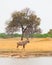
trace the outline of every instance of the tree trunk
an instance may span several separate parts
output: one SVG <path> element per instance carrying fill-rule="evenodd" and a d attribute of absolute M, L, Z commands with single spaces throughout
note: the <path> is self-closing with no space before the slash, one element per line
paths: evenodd
<path fill-rule="evenodd" d="M 23 34 L 22 32 L 21 40 L 23 40 Z"/>
<path fill-rule="evenodd" d="M 21 40 L 23 40 L 23 34 L 24 36 L 23 31 L 23 27 L 22 29 L 22 33 Z"/>

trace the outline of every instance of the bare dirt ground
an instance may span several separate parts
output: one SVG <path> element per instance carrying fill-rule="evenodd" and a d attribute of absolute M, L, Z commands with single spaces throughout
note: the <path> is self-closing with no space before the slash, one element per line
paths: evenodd
<path fill-rule="evenodd" d="M 10 56 L 15 57 L 30 57 L 34 56 L 32 57 L 37 56 L 52 56 L 52 38 L 35 38 L 29 39 L 30 43 L 27 44 L 24 50 L 22 46 L 21 46 L 17 49 L 16 45 L 17 47 L 17 42 L 21 41 L 20 40 L 20 38 L 15 38 L 1 39 L 0 37 L 0 57 L 12 57 Z M 24 40 L 25 40 L 25 39 L 24 38 Z"/>

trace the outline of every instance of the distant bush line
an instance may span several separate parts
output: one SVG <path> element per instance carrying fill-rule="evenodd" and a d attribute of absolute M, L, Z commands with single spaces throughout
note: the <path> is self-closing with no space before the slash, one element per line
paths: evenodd
<path fill-rule="evenodd" d="M 37 38 L 42 38 L 51 37 L 52 39 L 52 34 L 32 34 L 28 37 Z M 4 33 L 0 33 L 0 38 L 10 38 L 17 37 L 21 37 L 21 34 L 17 34 L 9 35 Z"/>
<path fill-rule="evenodd" d="M 52 39 L 52 34 L 33 34 L 30 36 L 37 38 L 42 38 L 51 37 Z"/>
<path fill-rule="evenodd" d="M 17 37 L 21 37 L 21 34 L 15 34 L 9 35 L 4 33 L 0 33 L 0 38 L 10 38 Z"/>

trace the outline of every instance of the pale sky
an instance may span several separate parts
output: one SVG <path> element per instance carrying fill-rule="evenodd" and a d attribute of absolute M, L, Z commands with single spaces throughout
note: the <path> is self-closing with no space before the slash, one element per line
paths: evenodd
<path fill-rule="evenodd" d="M 41 18 L 41 23 L 40 27 L 41 27 L 43 33 L 49 32 L 47 31 L 50 29 L 52 29 L 52 0 L 0 0 L 0 32 L 5 32 L 5 25 L 6 21 L 10 19 L 11 15 L 11 13 L 12 13 L 17 10 L 21 10 L 27 7 L 31 9 L 33 11 L 35 11 L 37 15 Z"/>

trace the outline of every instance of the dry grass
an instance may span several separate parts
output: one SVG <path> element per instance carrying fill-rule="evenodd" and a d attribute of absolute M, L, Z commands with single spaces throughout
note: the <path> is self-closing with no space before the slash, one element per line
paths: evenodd
<path fill-rule="evenodd" d="M 0 39 L 0 52 L 5 50 L 6 51 L 11 51 L 12 52 L 13 51 L 19 53 L 19 51 L 22 55 L 26 53 L 27 55 L 27 52 L 32 52 L 41 51 L 39 52 L 43 51 L 41 52 L 46 51 L 52 51 L 52 38 L 35 38 L 29 39 L 30 41 L 31 42 L 27 44 L 24 51 L 22 48 L 22 47 L 21 45 L 18 49 L 16 48 L 17 44 L 16 43 L 20 41 L 20 38 L 9 38 L 11 39 L 7 38 L 9 39 Z M 3 55 L 9 55 L 7 53 Z M 2 55 L 1 53 L 0 55 Z M 25 39 L 24 38 L 24 40 L 25 40 Z"/>
<path fill-rule="evenodd" d="M 34 39 L 29 39 L 30 41 L 31 42 L 27 44 L 25 50 L 28 51 L 32 51 L 30 50 L 35 51 L 52 51 L 52 38 L 32 38 Z M 16 43 L 20 41 L 20 38 L 12 38 L 8 39 L 0 39 L 0 49 L 4 50 L 4 49 L 8 50 L 7 49 L 13 50 L 17 49 L 16 46 L 17 44 Z M 18 48 L 18 49 L 22 49 L 22 46 Z"/>

